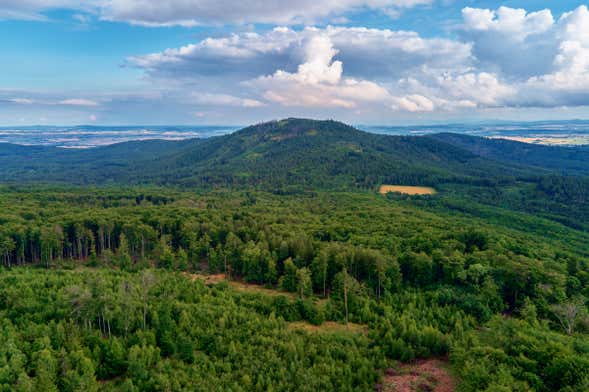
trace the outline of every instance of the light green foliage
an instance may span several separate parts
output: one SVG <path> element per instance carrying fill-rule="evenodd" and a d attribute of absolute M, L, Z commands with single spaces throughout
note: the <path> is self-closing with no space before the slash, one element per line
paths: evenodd
<path fill-rule="evenodd" d="M 0 350 L 0 390 L 66 391 L 129 390 L 209 390 L 212 385 L 218 390 L 238 390 L 245 382 L 261 389 L 300 390 L 371 390 L 378 377 L 377 371 L 385 358 L 370 346 L 368 338 L 361 334 L 336 334 L 318 335 L 291 329 L 283 319 L 302 320 L 320 312 L 312 302 L 305 303 L 257 294 L 244 294 L 222 287 L 211 288 L 173 272 L 149 272 L 151 283 L 147 291 L 147 324 L 144 330 L 142 323 L 142 307 L 145 278 L 142 274 L 103 270 L 59 271 L 52 273 L 37 269 L 22 268 L 0 273 L 0 297 L 19 299 L 0 303 L 0 334 L 4 342 Z M 96 287 L 83 304 L 78 304 L 90 322 L 70 318 L 73 292 L 88 287 Z M 103 311 L 105 301 L 110 304 L 109 311 Z M 110 323 L 110 332 L 102 327 L 105 323 Z M 127 290 L 116 289 L 125 285 L 129 286 Z"/>
<path fill-rule="evenodd" d="M 396 199 L 365 193 L 312 192 L 292 195 L 277 195 L 263 192 L 216 191 L 202 194 L 153 188 L 80 190 L 0 188 L 2 270 L 0 274 L 0 331 L 3 343 L 0 349 L 0 390 L 205 390 L 213 384 L 220 390 L 246 388 L 265 390 L 372 390 L 381 372 L 391 361 L 450 355 L 463 390 L 584 390 L 586 363 L 589 348 L 585 301 L 589 293 L 588 234 L 538 217 L 474 203 L 450 199 Z M 224 272 L 229 280 L 259 284 L 278 291 L 270 295 L 231 290 L 232 282 L 208 287 L 179 273 Z M 290 328 L 288 322 L 303 321 L 321 327 L 325 321 L 362 323 L 367 334 L 314 333 Z"/>

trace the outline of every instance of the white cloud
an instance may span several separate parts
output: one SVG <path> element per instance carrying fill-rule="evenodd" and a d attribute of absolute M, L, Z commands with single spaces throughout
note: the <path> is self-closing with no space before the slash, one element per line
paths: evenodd
<path fill-rule="evenodd" d="M 334 57 L 338 52 L 334 47 L 329 37 L 322 35 L 317 35 L 309 40 L 305 46 L 304 50 L 306 62 L 300 65 L 297 73 L 292 75 L 293 79 L 301 83 L 312 84 L 324 83 L 335 84 L 341 80 L 343 69 L 341 61 L 332 61 Z M 277 74 L 282 72 L 278 70 Z"/>
<path fill-rule="evenodd" d="M 45 19 L 43 12 L 61 8 L 91 12 L 106 20 L 117 21 L 146 26 L 167 26 L 178 25 L 182 26 L 259 23 L 274 24 L 288 24 L 313 23 L 321 19 L 331 18 L 347 13 L 367 9 L 403 9 L 431 3 L 434 0 L 253 0 L 249 1 L 237 0 L 168 0 L 164 1 L 144 0 L 5 0 L 0 3 L 0 18 L 40 20 Z"/>
<path fill-rule="evenodd" d="M 386 7 L 381 11 L 392 19 L 397 19 L 401 16 L 403 9 L 412 8 L 417 6 L 428 5 L 432 4 L 435 0 L 398 0 L 400 1 L 393 2 Z"/>
<path fill-rule="evenodd" d="M 506 99 L 512 96 L 516 93 L 516 89 L 508 85 L 503 83 L 498 79 L 497 75 L 485 72 L 474 73 L 473 71 L 468 73 L 453 75 L 437 75 L 434 85 L 442 91 L 448 96 L 456 100 L 474 102 L 478 105 L 488 107 L 501 106 Z"/>
<path fill-rule="evenodd" d="M 97 5 L 103 2 L 102 0 L 90 0 L 86 1 L 78 0 L 2 0 L 0 3 L 0 20 L 7 19 L 23 20 L 44 21 L 49 19 L 43 14 L 44 12 L 59 9 L 68 9 L 84 11 L 94 10 Z"/>
<path fill-rule="evenodd" d="M 154 96 L 116 99 L 132 104 L 140 101 L 177 103 L 188 106 L 192 117 L 196 109 L 208 115 L 216 111 L 236 112 L 258 107 L 255 112 L 289 110 L 313 113 L 318 108 L 351 111 L 373 110 L 388 113 L 392 111 L 427 112 L 500 108 L 589 106 L 589 10 L 583 6 L 556 18 L 549 9 L 533 12 L 505 7 L 494 10 L 467 7 L 462 12 L 462 22 L 455 38 L 426 38 L 415 32 L 361 27 L 340 27 L 336 26 L 293 28 L 288 24 L 342 16 L 352 11 L 370 8 L 396 16 L 406 8 L 429 4 L 430 0 L 273 0 L 265 1 L 191 0 L 160 2 L 141 0 L 93 0 L 92 19 L 101 18 L 151 25 L 265 22 L 282 26 L 260 32 L 249 31 L 204 39 L 181 47 L 128 58 L 127 65 L 143 70 Z M 31 95 L 23 91 L 5 95 L 4 101 L 16 104 L 55 105 L 89 107 L 100 105 L 101 114 L 110 104 L 108 97 L 79 92 L 53 97 Z M 54 0 L 17 2 L 2 3 L 0 15 L 8 10 L 31 13 L 42 19 L 43 11 L 58 6 L 79 9 L 75 2 Z M 66 98 L 70 96 L 85 96 L 92 99 Z"/>
<path fill-rule="evenodd" d="M 337 53 L 328 35 L 318 34 L 308 40 L 304 46 L 305 61 L 299 65 L 296 73 L 291 73 L 281 70 L 276 71 L 273 75 L 260 77 L 245 83 L 245 85 L 261 92 L 265 99 L 286 106 L 303 106 L 355 108 L 359 103 L 385 101 L 389 99 L 389 94 L 387 90 L 373 82 L 342 77 L 343 71 L 343 62 L 332 60 Z"/>
<path fill-rule="evenodd" d="M 328 26 L 324 29 L 309 27 L 299 31 L 280 26 L 265 34 L 249 33 L 235 34 L 228 37 L 208 38 L 197 43 L 177 49 L 169 49 L 164 52 L 130 58 L 129 62 L 143 69 L 155 79 L 193 79 L 200 85 L 229 78 L 249 80 L 242 84 L 262 100 L 288 107 L 307 107 L 355 108 L 373 106 L 415 111 L 430 111 L 441 107 L 452 110 L 469 106 L 464 98 L 451 96 L 442 98 L 448 92 L 435 91 L 436 97 L 430 97 L 429 101 L 416 99 L 416 92 L 399 84 L 415 75 L 425 75 L 424 68 L 437 74 L 450 74 L 467 72 L 472 66 L 471 44 L 442 39 L 424 39 L 414 32 Z"/>
<path fill-rule="evenodd" d="M 462 39 L 473 43 L 473 54 L 479 62 L 479 67 L 491 72 L 504 74 L 507 78 L 524 78 L 548 72 L 552 69 L 551 61 L 546 59 L 551 59 L 557 46 L 554 29 L 555 22 L 550 10 L 545 10 L 529 13 L 522 9 L 514 9 L 506 7 L 501 7 L 497 10 L 467 8 L 463 9 L 462 14 L 464 21 L 462 28 Z M 538 61 L 529 61 L 536 58 Z"/>
<path fill-rule="evenodd" d="M 99 106 L 99 103 L 95 101 L 87 99 L 73 98 L 75 99 L 66 99 L 58 102 L 56 103 L 60 105 L 79 106 L 87 106 L 85 107 Z"/>
<path fill-rule="evenodd" d="M 129 63 L 146 71 L 157 84 L 157 79 L 192 80 L 198 85 L 238 85 L 247 88 L 255 101 L 272 103 L 287 107 L 373 108 L 386 107 L 395 110 L 414 112 L 510 107 L 588 105 L 589 33 L 589 13 L 584 5 L 556 20 L 548 10 L 533 13 L 501 6 L 497 11 L 466 8 L 463 12 L 464 21 L 460 40 L 425 38 L 414 32 L 358 27 L 309 27 L 299 30 L 281 26 L 263 34 L 251 32 L 204 40 L 178 49 L 169 49 L 163 52 L 129 58 Z M 238 100 L 231 103 L 239 107 Z"/>
<path fill-rule="evenodd" d="M 479 9 L 467 7 L 462 10 L 462 14 L 464 21 L 464 28 L 468 31 L 496 31 L 505 34 L 513 34 L 513 39 L 522 40 L 532 34 L 539 34 L 547 31 L 552 27 L 554 20 L 551 11 L 547 9 L 536 12 L 528 13 L 523 9 L 515 9 L 507 7 L 500 7 L 497 11 L 486 9 Z"/>
<path fill-rule="evenodd" d="M 100 105 L 100 103 L 94 100 L 79 98 L 59 98 L 49 93 L 28 92 L 25 94 L 31 96 L 31 98 L 25 98 L 19 97 L 15 98 L 11 97 L 7 97 L 3 98 L 2 95 L 6 95 L 11 92 L 4 92 L 0 91 L 0 101 L 8 102 L 13 104 L 26 105 L 51 106 L 57 105 L 70 106 L 95 107 Z"/>
<path fill-rule="evenodd" d="M 278 69 L 294 72 L 297 65 L 306 60 L 305 46 L 311 37 L 321 33 L 328 36 L 337 50 L 337 59 L 345 64 L 349 75 L 355 77 L 362 77 L 369 73 L 375 77 L 397 78 L 425 65 L 442 69 L 452 69 L 471 66 L 471 44 L 438 38 L 424 39 L 414 32 L 396 31 L 385 29 L 353 28 L 329 26 L 323 29 L 309 27 L 302 30 L 295 30 L 285 27 L 278 27 L 264 34 L 250 32 L 218 38 L 210 38 L 176 49 L 169 49 L 159 53 L 132 57 L 128 59 L 129 64 L 146 70 L 151 76 L 176 79 L 210 77 L 217 75 L 229 76 L 250 77 L 271 73 Z"/>
<path fill-rule="evenodd" d="M 557 31 L 555 35 L 558 43 L 558 48 L 552 62 L 553 71 L 546 74 L 531 77 L 521 86 L 522 98 L 526 104 L 542 106 L 576 106 L 589 104 L 589 11 L 586 6 L 582 6 L 573 11 L 565 14 L 560 19 L 556 27 Z"/>
<path fill-rule="evenodd" d="M 433 101 L 426 97 L 421 95 L 415 94 L 393 99 L 392 109 L 397 110 L 402 110 L 410 112 L 430 112 L 435 109 L 435 105 Z"/>
<path fill-rule="evenodd" d="M 495 11 L 467 8 L 463 10 L 464 24 L 463 38 L 473 41 L 473 53 L 479 62 L 478 67 L 493 71 L 496 79 L 501 78 L 511 91 L 506 90 L 498 83 L 485 89 L 493 102 L 507 106 L 541 106 L 548 107 L 589 105 L 589 12 L 586 6 L 581 6 L 555 20 L 548 9 L 534 13 L 502 7 Z"/>
<path fill-rule="evenodd" d="M 254 23 L 283 24 L 313 23 L 319 20 L 367 8 L 375 9 L 392 8 L 408 8 L 430 3 L 434 0 L 271 0 L 259 1 L 217 0 L 172 0 L 155 2 L 151 0 L 112 0 L 107 2 L 101 7 L 102 17 L 109 20 L 124 21 L 149 26 L 160 26 L 177 25 L 192 26 L 202 24 L 236 24 Z"/>
<path fill-rule="evenodd" d="M 276 28 L 263 35 L 252 32 L 231 35 L 226 37 L 205 39 L 195 44 L 191 44 L 175 49 L 168 49 L 162 52 L 141 56 L 135 56 L 128 59 L 129 64 L 143 69 L 152 76 L 176 78 L 189 78 L 205 76 L 240 74 L 253 76 L 263 73 L 271 72 L 283 64 L 294 60 L 299 55 L 295 49 L 300 38 L 296 32 L 287 28 Z"/>
<path fill-rule="evenodd" d="M 264 103 L 257 100 L 246 98 L 241 98 L 226 94 L 197 93 L 193 93 L 193 98 L 194 102 L 201 105 L 224 106 L 229 106 L 249 108 L 255 108 L 265 106 Z"/>
<path fill-rule="evenodd" d="M 72 15 L 72 17 L 73 21 L 74 20 L 81 25 L 83 25 L 84 26 L 89 24 L 92 20 L 92 19 L 88 14 L 84 14 L 79 13 Z"/>
<path fill-rule="evenodd" d="M 34 102 L 35 101 L 30 99 L 24 98 L 9 98 L 11 99 L 7 99 L 7 101 L 12 103 L 19 104 L 33 104 Z"/>

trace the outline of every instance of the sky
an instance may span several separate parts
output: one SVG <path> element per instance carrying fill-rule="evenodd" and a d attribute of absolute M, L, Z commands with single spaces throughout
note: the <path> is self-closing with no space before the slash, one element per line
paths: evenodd
<path fill-rule="evenodd" d="M 589 118 L 589 5 L 583 1 L 389 0 L 0 0 L 0 126 L 89 124 L 116 125 L 246 124 L 287 117 L 331 118 L 357 124 L 391 125 L 492 120 L 537 120 Z"/>

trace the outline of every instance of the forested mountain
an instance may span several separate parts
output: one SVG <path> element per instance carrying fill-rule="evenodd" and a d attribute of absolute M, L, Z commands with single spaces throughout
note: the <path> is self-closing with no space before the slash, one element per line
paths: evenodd
<path fill-rule="evenodd" d="M 589 174 L 589 150 L 586 146 L 570 147 L 562 147 L 541 145 L 526 143 L 504 139 L 492 139 L 452 133 L 442 133 L 431 137 L 469 151 L 479 156 L 503 162 L 518 164 L 553 170 L 561 174 L 573 175 L 578 174 L 585 175 Z"/>
<path fill-rule="evenodd" d="M 0 145 L 0 181 L 17 184 L 34 183 L 88 185 L 163 185 L 179 187 L 246 187 L 286 193 L 323 189 L 338 190 L 372 190 L 380 184 L 426 185 L 475 199 L 485 204 L 498 205 L 551 217 L 563 223 L 588 229 L 589 205 L 587 198 L 589 179 L 569 175 L 588 173 L 587 151 L 581 148 L 547 147 L 443 133 L 432 137 L 416 137 L 381 135 L 363 132 L 339 122 L 296 119 L 287 119 L 255 125 L 225 136 L 181 141 L 151 141 L 131 142 L 85 150 L 71 150 L 52 147 L 31 147 Z"/>
<path fill-rule="evenodd" d="M 0 145 L 0 332 L 0 391 L 214 391 L 393 391 L 395 375 L 416 377 L 412 387 L 415 391 L 455 390 L 467 392 L 490 391 L 588 391 L 589 387 L 589 184 L 583 150 L 545 149 L 483 139 L 464 139 L 460 136 L 402 137 L 368 134 L 338 122 L 291 119 L 251 126 L 227 136 L 176 142 L 154 141 L 125 143 L 83 151 L 52 148 Z M 427 195 L 378 194 L 381 185 L 428 185 L 436 190 Z M 407 371 L 406 364 L 432 357 L 452 368 L 435 373 Z M 454 385 L 443 385 L 439 372 L 454 376 Z"/>
<path fill-rule="evenodd" d="M 500 176 L 528 174 L 524 168 L 507 165 L 483 158 L 462 148 L 427 137 L 407 137 L 369 134 L 335 121 L 319 121 L 296 119 L 288 119 L 252 126 L 226 136 L 177 142 L 152 141 L 124 143 L 88 150 L 76 151 L 53 148 L 12 146 L 6 145 L 0 147 L 0 178 L 6 181 L 24 182 L 29 181 L 87 184 L 111 182 L 120 183 L 148 183 L 190 186 L 239 184 L 272 187 L 287 186 L 340 187 L 368 187 L 387 182 L 431 185 L 456 179 L 467 180 L 481 178 L 488 180 Z"/>

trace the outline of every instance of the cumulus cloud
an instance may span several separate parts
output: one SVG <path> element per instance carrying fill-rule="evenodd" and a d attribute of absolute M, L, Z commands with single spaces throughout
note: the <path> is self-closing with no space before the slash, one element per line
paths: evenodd
<path fill-rule="evenodd" d="M 502 88 L 489 88 L 488 91 L 499 93 L 500 100 L 494 100 L 506 106 L 576 106 L 589 104 L 589 35 L 589 12 L 586 6 L 581 6 L 576 9 L 563 15 L 556 21 L 549 9 L 529 14 L 525 11 L 501 7 L 497 11 L 467 8 L 463 10 L 464 23 L 463 38 L 473 42 L 473 54 L 479 63 L 477 67 L 491 70 L 504 80 L 512 91 L 508 91 Z"/>
<path fill-rule="evenodd" d="M 393 99 L 392 108 L 398 110 L 402 110 L 410 112 L 430 112 L 434 110 L 435 106 L 433 101 L 426 97 L 418 94 L 413 94 L 403 97 L 397 97 Z"/>
<path fill-rule="evenodd" d="M 211 38 L 177 49 L 169 49 L 163 52 L 129 58 L 129 63 L 146 71 L 151 77 L 177 80 L 185 78 L 200 81 L 204 78 L 219 80 L 233 77 L 249 80 L 241 84 L 259 96 L 259 100 L 275 103 L 288 107 L 327 107 L 354 108 L 371 105 L 397 110 L 430 111 L 440 108 L 453 109 L 476 105 L 462 97 L 450 96 L 440 86 L 436 89 L 421 87 L 423 98 L 429 93 L 429 98 L 419 99 L 415 88 L 404 82 L 416 75 L 443 84 L 430 75 L 442 75 L 468 72 L 472 66 L 471 44 L 444 39 L 425 39 L 414 32 L 394 31 L 386 29 L 350 28 L 329 26 L 323 29 L 310 27 L 301 30 L 279 27 L 264 34 L 251 33 L 235 34 L 228 37 Z M 464 88 L 470 98 L 472 89 Z"/>
<path fill-rule="evenodd" d="M 307 22 L 369 8 L 395 16 L 406 8 L 429 4 L 429 0 L 279 0 L 240 2 L 224 0 L 191 0 L 160 2 L 141 0 L 96 0 L 84 4 L 91 4 L 96 15 L 92 17 L 149 25 L 232 23 L 281 23 L 282 26 L 259 32 L 252 31 L 207 38 L 184 46 L 127 58 L 126 65 L 144 71 L 147 82 L 165 98 L 190 105 L 192 113 L 200 107 L 237 111 L 254 108 L 270 111 L 282 108 L 311 111 L 319 108 L 392 111 L 421 112 L 468 110 L 479 108 L 589 106 L 589 10 L 584 5 L 558 17 L 547 9 L 534 12 L 506 7 L 496 9 L 464 8 L 459 30 L 455 38 L 426 38 L 416 32 L 374 28 L 333 26 L 293 28 L 290 23 Z M 14 2 L 8 5 L 42 16 L 42 11 L 55 6 L 76 8 L 75 2 L 55 0 Z M 106 105 L 106 100 L 88 94 L 95 99 L 54 98 L 53 104 L 76 107 Z M 25 104 L 28 96 L 23 93 L 4 100 L 15 104 Z M 46 102 L 33 95 L 30 103 Z M 35 8 L 34 3 L 46 5 Z M 152 99 L 163 100 L 161 95 Z"/>
<path fill-rule="evenodd" d="M 545 10 L 529 13 L 522 9 L 514 9 L 506 7 L 501 7 L 497 10 L 464 8 L 462 14 L 464 20 L 461 38 L 473 44 L 473 54 L 479 62 L 479 66 L 493 72 L 499 72 L 510 78 L 528 77 L 548 72 L 552 69 L 551 62 L 545 60 L 550 58 L 556 49 L 554 26 L 555 22 L 550 10 Z M 529 61 L 534 58 L 543 59 L 539 61 Z"/>
<path fill-rule="evenodd" d="M 495 74 L 484 72 L 470 72 L 456 75 L 436 75 L 435 80 L 432 84 L 448 96 L 460 102 L 473 102 L 480 106 L 491 107 L 502 106 L 503 102 L 516 93 L 516 88 L 501 82 Z"/>
<path fill-rule="evenodd" d="M 236 74 L 240 76 L 255 76 L 261 73 L 269 73 L 286 63 L 295 62 L 300 55 L 297 50 L 297 44 L 301 39 L 296 32 L 287 28 L 276 28 L 263 35 L 253 32 L 238 34 L 233 34 L 227 37 L 205 39 L 197 43 L 184 46 L 180 48 L 171 48 L 162 52 L 139 56 L 135 56 L 128 59 L 129 64 L 143 69 L 152 76 L 167 78 L 194 78 L 221 75 L 226 76 Z"/>
<path fill-rule="evenodd" d="M 581 6 L 575 10 L 565 14 L 561 17 L 556 26 L 556 39 L 558 47 L 552 61 L 553 71 L 548 73 L 531 77 L 521 86 L 522 94 L 521 99 L 530 105 L 547 106 L 569 105 L 574 106 L 589 104 L 589 11 L 586 6 Z"/>
<path fill-rule="evenodd" d="M 347 73 L 354 77 L 362 77 L 369 74 L 374 77 L 397 78 L 425 65 L 440 69 L 452 69 L 470 67 L 472 60 L 470 44 L 440 38 L 424 39 L 414 32 L 394 31 L 386 29 L 352 28 L 328 26 L 324 29 L 309 27 L 302 30 L 295 30 L 285 27 L 278 27 L 264 34 L 251 32 L 216 38 L 208 38 L 196 43 L 158 53 L 132 57 L 127 60 L 129 64 L 143 69 L 153 77 L 196 78 L 220 75 L 228 76 L 235 75 L 250 77 L 271 73 L 278 69 L 294 72 L 299 64 L 305 60 L 307 55 L 305 47 L 310 38 L 319 34 L 327 36 L 338 50 L 337 58 L 346 65 Z"/>
<path fill-rule="evenodd" d="M 551 11 L 547 9 L 536 12 L 528 13 L 523 9 L 515 9 L 502 6 L 497 11 L 486 9 L 479 9 L 467 7 L 462 10 L 462 14 L 464 19 L 464 26 L 466 30 L 477 31 L 495 31 L 504 34 L 514 34 L 513 38 L 517 40 L 524 40 L 528 35 L 543 33 L 550 29 L 553 25 L 554 21 Z"/>
<path fill-rule="evenodd" d="M 387 90 L 373 82 L 342 77 L 343 71 L 343 65 L 341 61 L 332 60 L 337 53 L 328 35 L 316 35 L 308 40 L 305 46 L 305 61 L 298 66 L 297 72 L 291 73 L 281 70 L 276 71 L 273 75 L 260 77 L 245 83 L 245 85 L 259 91 L 265 99 L 287 106 L 309 106 L 355 108 L 359 102 L 369 102 L 384 101 L 390 98 Z"/>

